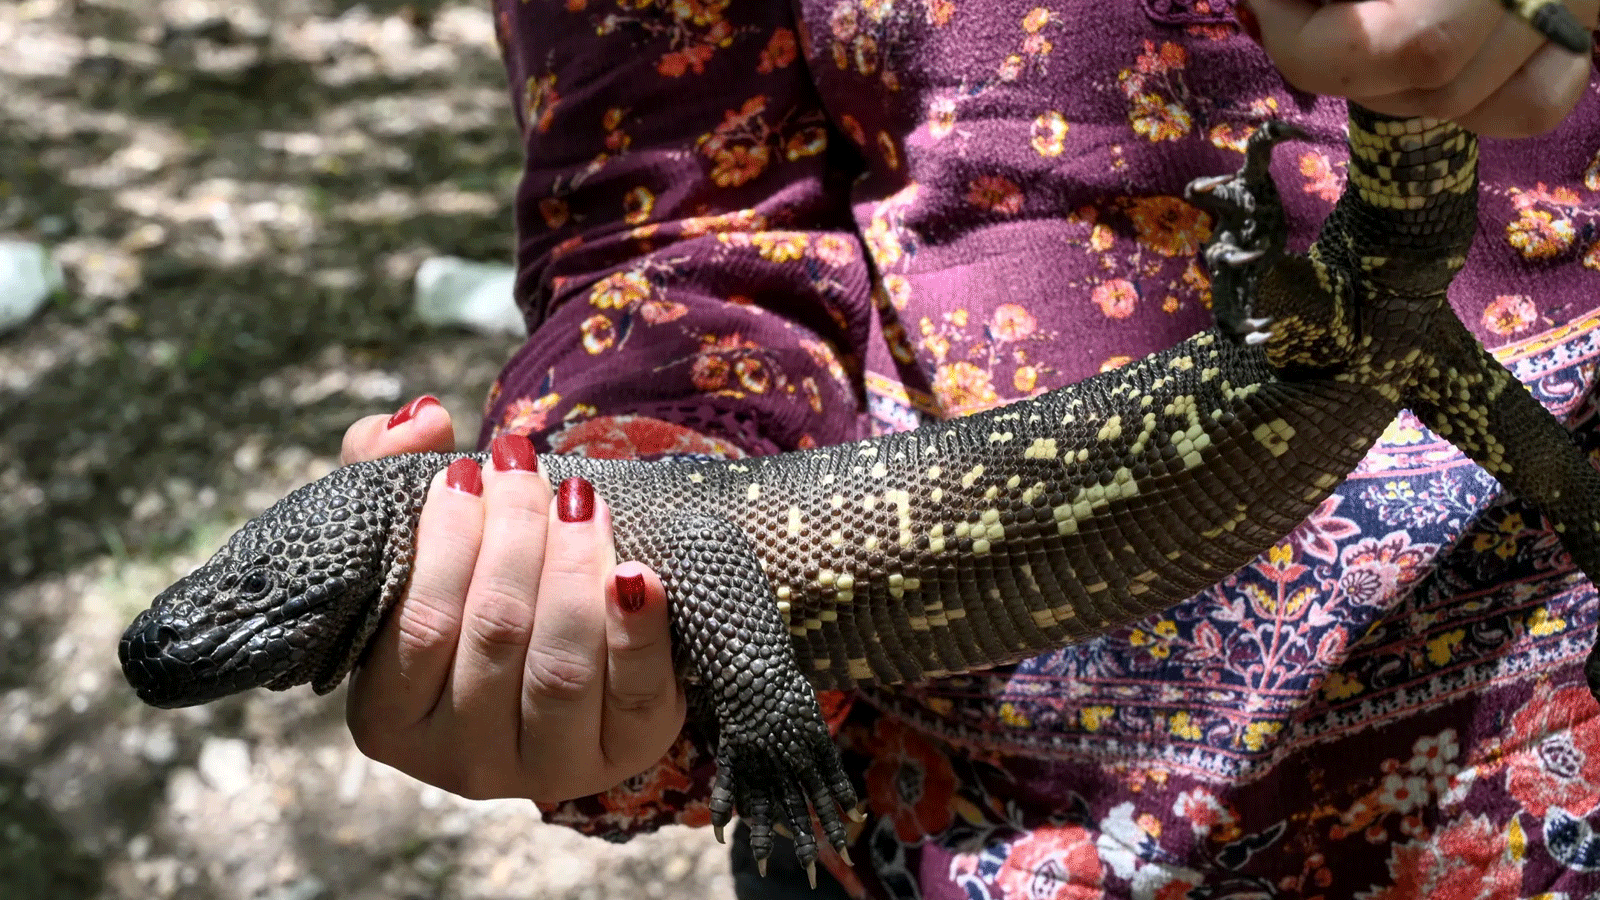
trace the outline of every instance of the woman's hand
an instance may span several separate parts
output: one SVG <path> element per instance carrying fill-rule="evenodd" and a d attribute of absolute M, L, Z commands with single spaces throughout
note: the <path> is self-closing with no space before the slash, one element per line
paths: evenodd
<path fill-rule="evenodd" d="M 1423 115 L 1452 120 L 1487 137 L 1525 137 L 1552 130 L 1576 104 L 1589 82 L 1592 58 L 1555 46 L 1494 0 L 1368 0 L 1319 4 L 1310 0 L 1237 0 L 1236 10 L 1242 25 L 1254 34 L 1288 81 L 1304 91 L 1346 97 L 1376 111 L 1398 116 Z M 1600 0 L 1570 0 L 1566 4 L 1584 26 L 1594 27 Z"/>
<path fill-rule="evenodd" d="M 586 483 L 575 479 L 554 491 L 536 467 L 531 444 L 521 435 L 498 438 L 491 467 L 463 460 L 434 478 L 417 529 L 417 552 L 409 588 L 376 637 L 348 692 L 347 720 L 358 747 L 370 757 L 434 785 L 470 798 L 524 797 L 548 803 L 604 791 L 657 763 L 675 741 L 684 721 L 685 701 L 672 669 L 666 602 L 660 582 L 648 568 L 635 563 L 615 564 L 608 508 Z M 345 435 L 341 459 L 346 463 L 397 453 L 454 448 L 449 415 L 433 398 L 420 398 L 392 417 L 372 416 L 354 423 Z"/>

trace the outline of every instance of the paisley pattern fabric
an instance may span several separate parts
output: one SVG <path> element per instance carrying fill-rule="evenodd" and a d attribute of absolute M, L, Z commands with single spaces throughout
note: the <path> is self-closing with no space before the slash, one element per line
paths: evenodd
<path fill-rule="evenodd" d="M 762 454 L 851 439 L 1021 399 L 1165 347 L 1208 324 L 1208 280 L 1195 258 L 1210 221 L 1180 198 L 1189 179 L 1237 169 L 1244 137 L 1266 117 L 1289 118 L 1307 132 L 1275 161 L 1298 247 L 1306 246 L 1343 186 L 1343 104 L 1287 88 L 1220 0 L 793 0 L 497 0 L 498 24 L 528 163 L 519 196 L 519 298 L 532 332 L 491 393 L 484 434 L 525 431 L 547 449 L 615 456 Z M 870 818 L 853 834 L 854 871 L 824 859 L 855 896 L 903 898 L 1592 897 L 1600 882 L 1600 722 L 1579 670 L 1596 624 L 1596 596 L 1537 516 L 1409 415 L 1400 416 L 1355 474 L 1300 529 L 1219 586 L 1152 619 L 1004 670 L 826 698 L 849 764 L 865 786 Z M 1547 138 L 1484 144 L 1481 234 L 1453 296 L 1458 313 L 1546 404 L 1597 446 L 1593 382 L 1600 345 L 1600 85 L 1592 85 L 1572 118 Z M 689 733 L 659 765 L 609 793 L 546 808 L 547 818 L 614 840 L 669 822 L 704 824 L 711 766 L 702 741 Z"/>

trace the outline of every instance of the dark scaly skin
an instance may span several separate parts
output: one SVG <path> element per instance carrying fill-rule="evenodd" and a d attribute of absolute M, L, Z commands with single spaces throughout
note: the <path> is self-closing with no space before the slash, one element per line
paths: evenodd
<path fill-rule="evenodd" d="M 1293 131 L 1273 123 L 1258 132 L 1239 175 L 1197 181 L 1191 195 L 1218 217 L 1208 251 L 1220 328 L 1098 378 L 987 413 L 862 443 L 748 461 L 640 463 L 546 456 L 541 465 L 552 481 L 579 474 L 612 504 L 619 556 L 644 561 L 660 573 L 669 593 L 679 669 L 717 736 L 718 775 L 710 805 L 719 832 L 735 806 L 751 825 L 754 856 L 770 853 L 772 823 L 818 817 L 827 841 L 844 849 L 843 809 L 857 802 L 817 708 L 813 689 L 918 679 L 1017 661 L 1169 607 L 1229 575 L 1291 531 L 1352 469 L 1402 406 L 1408 406 L 1548 516 L 1585 575 L 1600 576 L 1600 478 L 1561 428 L 1458 322 L 1444 296 L 1475 231 L 1476 139 L 1450 124 L 1395 120 L 1351 107 L 1352 181 L 1307 258 L 1284 254 L 1282 211 L 1266 169 L 1272 145 Z M 210 562 L 163 593 L 129 628 L 119 649 L 125 673 L 141 698 L 160 707 L 199 703 L 252 687 L 332 689 L 348 672 L 409 577 L 415 525 L 430 477 L 460 454 L 414 454 L 347 466 L 294 493 L 242 528 Z M 811 828 L 795 828 L 798 854 L 809 865 L 817 853 Z"/>

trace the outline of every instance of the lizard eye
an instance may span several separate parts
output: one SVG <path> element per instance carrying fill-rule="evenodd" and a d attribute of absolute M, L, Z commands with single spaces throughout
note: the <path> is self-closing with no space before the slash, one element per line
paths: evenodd
<path fill-rule="evenodd" d="M 271 587 L 272 579 L 267 571 L 260 569 L 252 569 L 244 574 L 241 578 L 238 587 L 238 592 L 242 595 L 248 597 L 257 597 L 266 592 Z"/>

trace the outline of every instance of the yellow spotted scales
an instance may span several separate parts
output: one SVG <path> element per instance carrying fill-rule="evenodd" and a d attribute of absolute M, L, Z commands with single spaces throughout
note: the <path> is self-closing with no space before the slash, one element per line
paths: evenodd
<path fill-rule="evenodd" d="M 612 506 L 619 556 L 644 561 L 661 574 L 671 602 L 675 652 L 697 716 L 716 737 L 718 770 L 710 807 L 719 832 L 735 808 L 752 826 L 752 851 L 765 860 L 774 823 L 819 821 L 824 838 L 842 851 L 855 794 L 817 707 L 814 689 L 915 680 L 1020 660 L 1164 609 L 1218 582 L 1288 534 L 1347 476 L 1402 407 L 1408 407 L 1547 516 L 1583 572 L 1600 576 L 1600 477 L 1561 427 L 1472 337 L 1452 313 L 1445 295 L 1476 230 L 1476 138 L 1447 122 L 1393 119 L 1351 106 L 1349 185 L 1307 256 L 1286 254 L 1282 208 L 1267 170 L 1273 145 L 1295 131 L 1270 122 L 1252 138 L 1240 173 L 1195 182 L 1189 195 L 1216 219 L 1206 252 L 1219 327 L 1128 366 L 1009 407 L 860 443 L 745 461 L 626 462 L 553 456 L 540 459 L 549 478 L 587 477 Z M 168 707 L 202 702 L 251 687 L 332 689 L 347 673 L 409 579 L 415 524 L 430 477 L 460 455 L 416 454 L 347 466 L 295 492 L 244 526 L 212 560 L 164 592 L 130 625 L 119 649 L 125 675 L 145 702 Z M 799 856 L 810 866 L 817 847 L 810 827 L 795 829 Z M 1589 683 L 1600 684 L 1593 655 Z"/>

